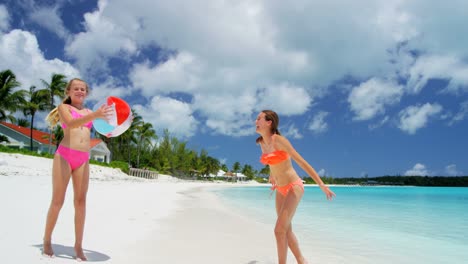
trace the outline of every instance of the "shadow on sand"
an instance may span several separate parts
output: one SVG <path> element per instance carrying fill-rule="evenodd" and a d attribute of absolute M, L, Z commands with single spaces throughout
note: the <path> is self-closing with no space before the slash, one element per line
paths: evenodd
<path fill-rule="evenodd" d="M 75 252 L 74 247 L 66 246 L 58 244 L 52 244 L 52 247 L 54 251 L 54 256 L 57 258 L 70 259 L 74 259 L 75 257 Z M 84 253 L 86 256 L 88 260 L 86 261 L 91 262 L 100 262 L 109 260 L 110 258 L 108 255 L 98 252 L 90 250 L 84 249 L 83 248 Z M 37 248 L 40 250 L 40 254 L 42 254 L 42 252 L 43 244 L 38 244 L 36 245 L 32 245 L 32 246 Z"/>

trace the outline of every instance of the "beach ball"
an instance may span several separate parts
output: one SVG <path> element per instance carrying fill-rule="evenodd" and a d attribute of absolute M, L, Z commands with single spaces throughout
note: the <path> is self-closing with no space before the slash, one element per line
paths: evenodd
<path fill-rule="evenodd" d="M 106 119 L 96 118 L 93 122 L 93 126 L 96 131 L 102 135 L 109 137 L 115 137 L 120 135 L 126 131 L 130 126 L 133 119 L 131 109 L 127 102 L 120 98 L 113 96 L 109 96 L 96 104 L 93 109 L 95 111 L 103 105 L 111 106 L 112 110 L 112 114 Z"/>

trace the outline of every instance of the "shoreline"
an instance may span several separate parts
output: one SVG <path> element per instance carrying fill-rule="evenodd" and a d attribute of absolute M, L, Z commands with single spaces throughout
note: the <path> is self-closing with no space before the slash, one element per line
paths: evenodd
<path fill-rule="evenodd" d="M 181 206 L 167 217 L 158 220 L 159 228 L 148 237 L 146 243 L 137 243 L 130 249 L 138 255 L 142 255 L 146 252 L 153 252 L 145 256 L 144 263 L 224 263 L 229 264 L 246 263 L 276 263 L 276 244 L 273 231 L 273 227 L 264 225 L 252 219 L 233 211 L 219 200 L 216 194 L 210 191 L 211 188 L 229 188 L 234 186 L 226 185 L 218 185 L 214 184 L 194 187 L 181 192 L 182 197 L 178 202 Z"/>

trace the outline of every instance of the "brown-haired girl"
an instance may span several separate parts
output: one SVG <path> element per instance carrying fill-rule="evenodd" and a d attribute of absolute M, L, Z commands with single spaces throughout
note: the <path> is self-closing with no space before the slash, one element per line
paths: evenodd
<path fill-rule="evenodd" d="M 270 181 L 273 185 L 272 189 L 276 191 L 276 205 L 277 219 L 274 232 L 276 236 L 278 260 L 279 264 L 285 264 L 287 259 L 287 251 L 289 247 L 299 264 L 307 263 L 299 248 L 298 241 L 292 230 L 292 219 L 304 192 L 303 180 L 299 177 L 292 165 L 292 159 L 314 180 L 325 194 L 330 201 L 335 195 L 323 182 L 312 166 L 297 152 L 289 141 L 285 137 L 281 135 L 278 129 L 279 123 L 279 117 L 273 110 L 263 110 L 258 115 L 256 121 L 256 132 L 260 135 L 255 142 L 260 145 L 262 153 L 260 162 L 270 167 Z"/>

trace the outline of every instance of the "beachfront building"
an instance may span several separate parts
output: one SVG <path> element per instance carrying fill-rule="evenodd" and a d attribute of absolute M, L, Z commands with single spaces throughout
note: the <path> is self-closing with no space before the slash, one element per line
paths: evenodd
<path fill-rule="evenodd" d="M 215 174 L 209 174 L 208 177 L 212 177 L 211 178 L 223 180 L 235 182 L 242 181 L 246 181 L 247 177 L 247 176 L 241 173 L 226 172 L 222 170 L 217 170 L 219 171 Z"/>
<path fill-rule="evenodd" d="M 91 147 L 90 152 L 90 159 L 102 162 L 110 163 L 111 159 L 111 153 L 107 146 L 107 145 L 103 140 L 96 138 L 92 138 L 90 143 Z"/>
<path fill-rule="evenodd" d="M 24 127 L 1 121 L 0 124 L 0 136 L 7 139 L 7 141 L 2 141 L 0 144 L 8 147 L 21 149 L 23 148 L 30 149 L 30 136 L 31 132 L 30 128 Z M 33 139 L 33 151 L 40 153 L 48 153 L 53 154 L 56 149 L 56 145 L 50 141 L 51 134 L 49 133 L 33 129 L 32 137 Z M 91 141 L 90 159 L 110 163 L 111 154 L 105 142 L 100 139 L 94 138 Z"/>
<path fill-rule="evenodd" d="M 224 179 L 225 177 L 226 172 L 220 169 L 221 170 L 217 170 L 219 171 L 215 174 L 210 173 L 207 177 L 215 179 Z"/>
<path fill-rule="evenodd" d="M 0 135 L 4 136 L 8 141 L 1 142 L 1 144 L 8 147 L 22 149 L 22 148 L 29 149 L 31 144 L 30 137 L 31 132 L 30 128 L 20 126 L 5 122 L 0 122 Z M 45 132 L 33 129 L 32 137 L 33 151 L 37 151 L 39 153 L 47 152 L 52 153 L 55 151 L 55 145 L 51 142 L 49 138 L 50 134 Z"/>
<path fill-rule="evenodd" d="M 236 179 L 238 182 L 242 182 L 247 180 L 247 176 L 242 173 L 238 172 L 239 173 L 235 173 L 234 177 L 236 177 Z"/>

